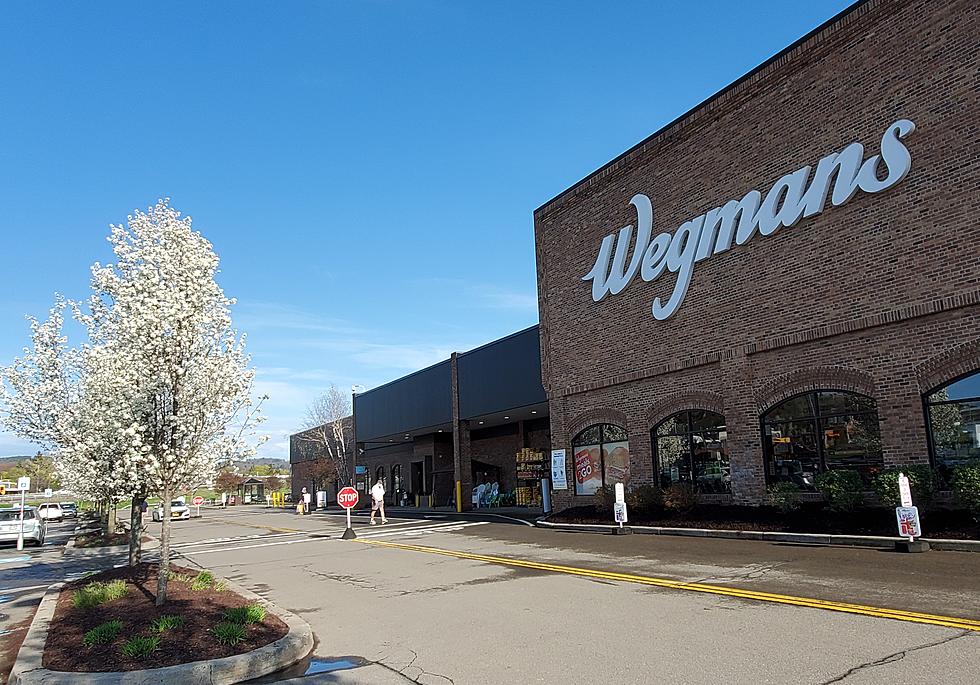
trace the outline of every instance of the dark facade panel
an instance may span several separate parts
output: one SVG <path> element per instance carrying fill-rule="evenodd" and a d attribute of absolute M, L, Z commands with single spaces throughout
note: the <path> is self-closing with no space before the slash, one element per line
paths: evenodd
<path fill-rule="evenodd" d="M 541 364 L 538 325 L 458 356 L 458 375 L 460 418 L 465 419 L 519 407 L 545 402 L 547 398 L 541 380 Z"/>
<path fill-rule="evenodd" d="M 433 366 L 356 396 L 354 402 L 355 408 L 357 441 L 363 442 L 386 437 L 391 435 L 452 422 L 451 363 L 447 360 Z"/>

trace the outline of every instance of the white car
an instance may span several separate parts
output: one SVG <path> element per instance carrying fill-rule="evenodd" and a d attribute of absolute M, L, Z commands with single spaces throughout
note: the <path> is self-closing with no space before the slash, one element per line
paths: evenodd
<path fill-rule="evenodd" d="M 24 540 L 38 546 L 43 544 L 46 533 L 46 524 L 44 519 L 38 517 L 35 507 L 24 507 Z M 20 508 L 0 508 L 0 542 L 16 542 L 19 536 L 20 524 Z"/>
<path fill-rule="evenodd" d="M 37 508 L 37 514 L 39 518 L 52 522 L 61 522 L 65 516 L 59 503 L 42 503 Z"/>
<path fill-rule="evenodd" d="M 181 520 L 190 518 L 190 509 L 182 500 L 172 500 L 171 505 L 171 520 Z M 162 521 L 164 512 L 162 502 L 153 510 L 152 517 L 153 521 L 158 522 Z"/>

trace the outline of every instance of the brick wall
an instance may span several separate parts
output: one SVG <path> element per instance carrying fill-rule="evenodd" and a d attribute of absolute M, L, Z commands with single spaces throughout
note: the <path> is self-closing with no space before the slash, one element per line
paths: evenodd
<path fill-rule="evenodd" d="M 871 0 L 535 212 L 535 224 L 543 379 L 551 407 L 551 446 L 569 448 L 573 433 L 599 416 L 618 416 L 629 430 L 634 482 L 653 481 L 654 468 L 649 429 L 672 411 L 695 407 L 721 409 L 726 418 L 735 501 L 759 503 L 765 488 L 759 416 L 776 401 L 811 388 L 850 389 L 877 399 L 886 465 L 919 462 L 928 459 L 921 393 L 980 364 L 980 261 L 977 256 L 980 167 L 976 153 L 978 100 L 976 36 L 980 34 L 980 7 L 965 0 Z M 901 117 L 915 121 L 916 131 L 903 140 L 913 158 L 911 172 L 899 184 L 875 195 L 861 191 L 840 207 L 828 203 L 823 213 L 696 263 L 686 298 L 673 316 L 661 322 L 651 316 L 651 301 L 670 298 L 676 276 L 667 273 L 649 284 L 638 277 L 622 292 L 593 303 L 590 283 L 579 280 L 592 269 L 601 239 L 638 219 L 629 202 L 634 193 L 648 194 L 654 206 L 653 233 L 672 232 L 683 223 L 754 189 L 764 194 L 778 178 L 857 141 L 865 146 L 865 158 L 877 152 L 883 131 Z M 570 493 L 556 493 L 558 508 L 576 501 Z"/>

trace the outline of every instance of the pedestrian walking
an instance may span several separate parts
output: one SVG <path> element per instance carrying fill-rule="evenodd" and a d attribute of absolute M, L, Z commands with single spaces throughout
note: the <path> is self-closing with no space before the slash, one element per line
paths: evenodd
<path fill-rule="evenodd" d="M 311 510 L 311 501 L 312 497 L 305 487 L 302 489 L 303 511 L 303 515 L 309 514 Z"/>
<path fill-rule="evenodd" d="M 221 499 L 222 509 L 227 508 L 228 493 L 224 492 L 223 491 Z"/>
<path fill-rule="evenodd" d="M 384 508 L 384 501 L 385 489 L 382 480 L 379 478 L 375 485 L 371 487 L 372 507 L 370 521 L 370 525 L 375 525 L 375 514 L 380 511 L 381 521 L 382 525 L 387 523 Z"/>

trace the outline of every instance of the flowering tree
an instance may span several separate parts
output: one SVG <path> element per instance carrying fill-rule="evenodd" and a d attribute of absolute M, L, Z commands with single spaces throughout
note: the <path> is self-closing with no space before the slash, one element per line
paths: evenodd
<path fill-rule="evenodd" d="M 115 265 L 93 265 L 91 312 L 83 321 L 101 329 L 98 337 L 111 342 L 113 349 L 133 373 L 132 383 L 138 388 L 139 449 L 149 491 L 159 494 L 163 503 L 161 554 L 156 603 L 165 604 L 170 553 L 171 498 L 187 484 L 212 480 L 220 464 L 255 453 L 249 439 L 259 416 L 261 401 L 252 401 L 253 371 L 245 351 L 245 339 L 232 328 L 229 308 L 235 302 L 226 297 L 217 283 L 218 259 L 209 242 L 191 227 L 191 221 L 162 200 L 146 212 L 134 212 L 124 226 L 111 226 L 110 242 L 116 257 Z"/>

